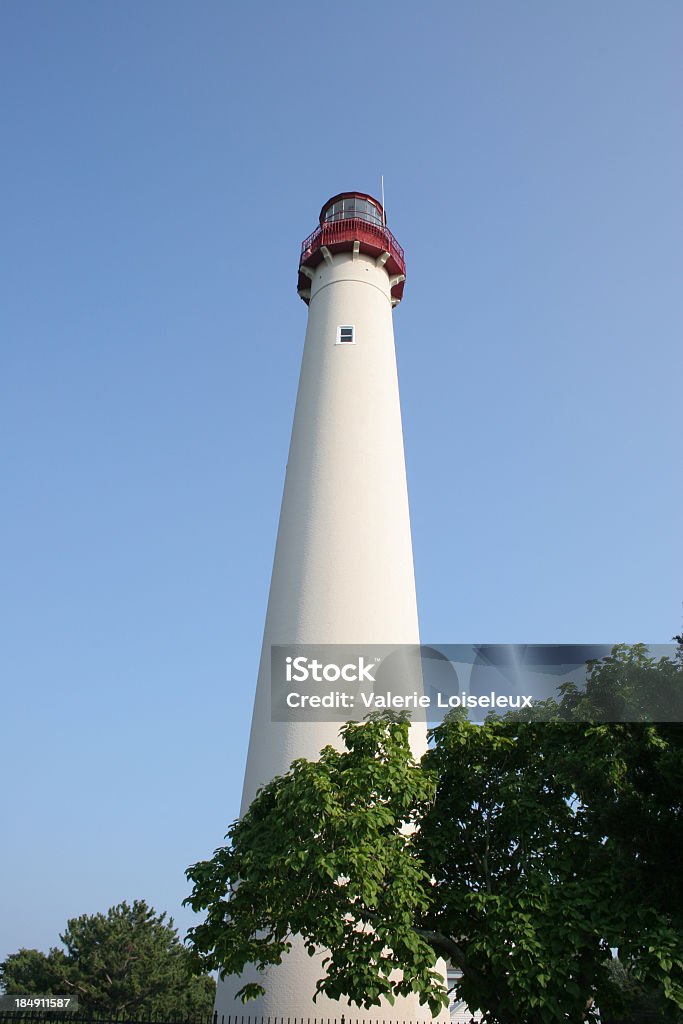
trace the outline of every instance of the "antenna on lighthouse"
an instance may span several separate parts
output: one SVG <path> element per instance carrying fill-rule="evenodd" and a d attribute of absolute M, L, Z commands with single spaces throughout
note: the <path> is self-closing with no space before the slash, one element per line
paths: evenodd
<path fill-rule="evenodd" d="M 381 179 L 381 190 L 382 200 L 383 220 L 383 224 L 386 228 L 386 215 L 385 206 L 384 183 L 384 178 L 382 174 Z"/>

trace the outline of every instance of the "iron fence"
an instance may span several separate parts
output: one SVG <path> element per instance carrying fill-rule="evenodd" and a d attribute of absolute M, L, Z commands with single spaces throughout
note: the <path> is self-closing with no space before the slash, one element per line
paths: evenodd
<path fill-rule="evenodd" d="M 390 1021 L 376 1019 L 371 1016 L 365 1017 L 348 1016 L 343 1014 L 338 1017 L 287 1017 L 246 1015 L 223 1015 L 215 1013 L 202 1017 L 189 1017 L 181 1015 L 139 1015 L 127 1013 L 111 1014 L 89 1014 L 80 1009 L 74 1011 L 26 1010 L 0 1010 L 0 1023 L 9 1024 L 19 1022 L 52 1022 L 64 1020 L 70 1024 L 434 1024 L 431 1018 L 417 1021 L 398 1018 Z"/>

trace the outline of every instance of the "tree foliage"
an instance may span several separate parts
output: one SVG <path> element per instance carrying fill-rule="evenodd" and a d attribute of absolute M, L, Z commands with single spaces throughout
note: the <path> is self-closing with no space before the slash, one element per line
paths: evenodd
<path fill-rule="evenodd" d="M 207 975 L 196 977 L 194 973 L 196 962 L 189 950 L 180 943 L 172 918 L 167 923 L 165 912 L 159 915 L 143 901 L 134 901 L 132 906 L 125 902 L 109 909 L 106 914 L 85 915 L 69 920 L 61 939 L 65 949 L 53 948 L 46 954 L 33 949 L 22 949 L 8 957 L 0 966 L 0 980 L 7 994 L 72 994 L 78 997 L 81 1008 L 88 1013 L 116 1014 L 123 1013 L 199 1016 L 209 1013 L 213 1005 L 215 982 Z"/>
<path fill-rule="evenodd" d="M 448 1001 L 442 980 L 433 970 L 435 955 L 446 957 L 463 971 L 456 995 L 494 1024 L 578 1022 L 593 1016 L 598 1004 L 618 1019 L 628 1000 L 614 971 L 610 949 L 615 947 L 638 992 L 659 992 L 663 1014 L 683 1010 L 683 809 L 683 732 L 680 723 L 608 722 L 623 677 L 622 693 L 634 708 L 654 699 L 658 680 L 677 697 L 683 685 L 682 659 L 652 664 L 642 647 L 619 647 L 592 668 L 586 696 L 567 686 L 558 705 L 543 712 L 554 721 L 526 721 L 517 715 L 473 725 L 454 712 L 433 733 L 433 745 L 418 766 L 410 755 L 407 722 L 382 720 L 343 726 L 344 751 L 325 748 L 318 762 L 296 761 L 288 774 L 262 789 L 243 818 L 230 828 L 227 846 L 187 871 L 194 885 L 189 905 L 208 916 L 190 935 L 196 952 L 207 967 L 238 975 L 248 962 L 264 968 L 283 959 L 294 933 L 310 948 L 328 949 L 327 972 L 317 990 L 370 1007 L 381 999 L 416 991 L 434 1013 Z M 248 984 L 242 995 L 252 997 L 261 987 Z M 585 699 L 592 702 L 592 721 L 586 718 Z"/>
<path fill-rule="evenodd" d="M 188 902 L 195 909 L 208 911 L 207 921 L 191 930 L 191 940 L 208 967 L 238 974 L 248 962 L 263 966 L 280 962 L 294 934 L 300 934 L 311 954 L 317 946 L 328 949 L 327 975 L 318 988 L 334 999 L 346 996 L 367 1007 L 410 991 L 426 992 L 435 1011 L 442 1003 L 431 945 L 415 931 L 414 920 L 427 910 L 431 882 L 404 828 L 416 824 L 421 810 L 434 798 L 434 779 L 413 762 L 404 722 L 373 722 L 344 726 L 345 753 L 326 746 L 318 762 L 295 760 L 288 774 L 264 786 L 246 814 L 229 829 L 230 845 L 217 851 L 212 860 L 196 864 L 188 871 L 195 888 Z M 253 984 L 244 987 L 246 998 L 264 990 Z M 404 971 L 403 981 L 390 977 L 397 967 Z"/>

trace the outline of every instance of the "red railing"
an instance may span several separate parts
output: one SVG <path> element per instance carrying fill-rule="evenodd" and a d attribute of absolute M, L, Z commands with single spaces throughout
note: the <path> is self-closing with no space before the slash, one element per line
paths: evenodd
<path fill-rule="evenodd" d="M 373 224 L 361 218 L 354 217 L 325 223 L 318 227 L 302 244 L 301 263 L 305 263 L 308 258 L 322 247 L 351 240 L 364 241 L 389 253 L 397 263 L 400 273 L 405 273 L 405 260 L 404 251 L 387 227 Z"/>

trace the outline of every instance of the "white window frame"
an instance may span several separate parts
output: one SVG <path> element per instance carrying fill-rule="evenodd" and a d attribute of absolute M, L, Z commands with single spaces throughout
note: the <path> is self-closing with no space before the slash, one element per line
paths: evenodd
<path fill-rule="evenodd" d="M 336 345 L 352 345 L 356 343 L 355 325 L 349 324 L 344 324 L 337 327 Z M 351 342 L 346 340 L 342 341 L 341 336 L 342 330 L 347 330 L 351 328 L 352 334 Z"/>

